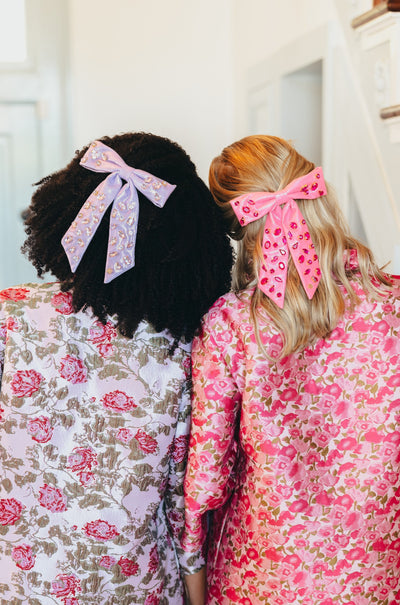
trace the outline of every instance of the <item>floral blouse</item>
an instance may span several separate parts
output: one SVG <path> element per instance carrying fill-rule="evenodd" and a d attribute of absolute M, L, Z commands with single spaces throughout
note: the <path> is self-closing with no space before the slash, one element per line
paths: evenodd
<path fill-rule="evenodd" d="M 208 560 L 208 604 L 273 605 L 397 605 L 400 600 L 400 279 L 394 279 L 394 292 L 371 303 L 355 283 L 355 288 L 361 300 L 354 312 L 346 314 L 329 337 L 298 353 L 272 362 L 259 352 L 249 311 L 250 289 L 238 297 L 231 292 L 219 299 L 205 317 L 201 335 L 193 342 L 193 422 L 185 490 L 187 495 L 187 524 L 184 541 L 187 552 L 195 552 L 204 544 L 208 511 L 217 510 L 212 516 Z M 281 344 L 279 333 L 265 320 L 262 339 L 270 357 L 277 357 Z"/>
<path fill-rule="evenodd" d="M 180 343 L 171 354 L 172 336 L 167 332 L 157 333 L 145 322 L 141 322 L 132 340 L 119 336 L 111 318 L 104 326 L 89 312 L 72 313 L 70 293 L 61 293 L 57 284 L 29 284 L 0 292 L 0 353 L 2 373 L 0 411 L 0 604 L 59 605 L 109 604 L 182 605 L 184 601 L 179 561 L 185 573 L 196 571 L 202 563 L 198 553 L 187 555 L 180 548 L 179 541 L 183 527 L 183 476 L 185 471 L 190 413 L 190 345 Z"/>

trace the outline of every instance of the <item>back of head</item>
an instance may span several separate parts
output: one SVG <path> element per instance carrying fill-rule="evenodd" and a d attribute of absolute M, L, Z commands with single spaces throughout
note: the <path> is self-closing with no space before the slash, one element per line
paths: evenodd
<path fill-rule="evenodd" d="M 76 270 L 72 272 L 61 241 L 85 202 L 107 175 L 89 170 L 79 164 L 88 147 L 83 148 L 64 169 L 43 179 L 34 193 L 26 222 L 27 238 L 23 249 L 36 268 L 39 276 L 49 271 L 60 281 L 62 290 L 71 290 L 75 312 L 89 307 L 103 323 L 109 316 L 116 315 L 119 331 L 130 338 L 139 322 L 144 319 L 150 322 L 156 330 L 168 329 L 175 338 L 191 338 L 202 316 L 217 297 L 229 289 L 232 253 L 229 241 L 223 230 L 218 210 L 207 187 L 197 174 L 193 163 L 181 147 L 168 139 L 147 133 L 127 133 L 99 140 L 118 153 L 128 166 L 148 172 L 177 186 L 162 208 L 156 206 L 139 191 L 139 213 L 135 255 L 135 266 L 108 283 L 104 281 L 112 204 L 105 213 Z"/>
<path fill-rule="evenodd" d="M 375 264 L 371 251 L 351 235 L 331 188 L 328 184 L 327 194 L 315 199 L 295 200 L 305 220 L 318 257 L 321 271 L 321 280 L 311 301 L 307 296 L 292 258 L 288 261 L 286 291 L 282 310 L 256 287 L 252 299 L 252 314 L 256 325 L 262 310 L 267 313 L 283 336 L 282 355 L 298 350 L 314 342 L 317 338 L 327 336 L 336 326 L 345 309 L 347 299 L 350 305 L 357 303 L 357 296 L 350 282 L 356 279 L 371 296 L 377 296 L 380 285 L 388 288 L 391 283 Z M 290 143 L 277 137 L 258 135 L 246 137 L 226 148 L 212 162 L 209 174 L 210 188 L 215 200 L 224 210 L 228 224 L 228 229 L 233 238 L 239 240 L 237 261 L 234 271 L 234 288 L 239 291 L 251 286 L 256 286 L 263 261 L 262 243 L 265 221 L 265 217 L 245 226 L 241 226 L 229 202 L 234 198 L 250 192 L 278 192 L 296 179 L 310 173 L 316 166 L 300 155 Z M 358 257 L 358 266 L 349 262 L 350 250 L 355 250 Z M 343 285 L 347 296 L 343 296 Z"/>

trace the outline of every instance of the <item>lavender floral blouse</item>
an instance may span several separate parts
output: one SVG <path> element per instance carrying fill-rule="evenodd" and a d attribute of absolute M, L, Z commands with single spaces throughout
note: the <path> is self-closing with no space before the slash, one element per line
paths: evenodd
<path fill-rule="evenodd" d="M 193 345 L 193 378 L 194 384 L 193 423 L 186 483 L 187 509 L 186 550 L 195 552 L 205 541 L 206 512 L 216 508 L 209 545 L 209 605 L 274 605 L 396 605 L 400 602 L 400 281 L 396 278 L 394 292 L 378 302 L 368 302 L 363 292 L 355 285 L 362 302 L 353 313 L 347 313 L 329 337 L 294 355 L 272 363 L 259 352 L 249 312 L 250 291 L 244 292 L 240 299 L 231 293 L 218 300 L 205 318 L 202 332 Z M 263 341 L 271 357 L 277 357 L 281 342 L 275 329 L 266 322 L 263 326 Z"/>
<path fill-rule="evenodd" d="M 190 346 L 180 343 L 173 354 L 169 353 L 173 340 L 167 332 L 157 333 L 146 323 L 141 323 L 132 340 L 119 336 L 111 319 L 104 326 L 88 312 L 72 313 L 70 294 L 60 292 L 57 284 L 34 285 L 30 284 L 0 292 L 0 352 L 2 370 L 0 414 L 0 604 L 59 605 L 109 604 L 181 605 L 184 601 L 178 560 L 186 573 L 198 570 L 197 554 L 186 556 L 180 549 L 179 540 L 183 524 L 183 475 L 185 470 L 190 413 L 189 384 Z"/>

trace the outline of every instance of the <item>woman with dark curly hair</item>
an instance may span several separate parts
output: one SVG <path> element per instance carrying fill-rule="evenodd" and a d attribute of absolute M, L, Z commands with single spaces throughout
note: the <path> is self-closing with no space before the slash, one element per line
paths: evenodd
<path fill-rule="evenodd" d="M 190 343 L 201 317 L 215 300 L 229 288 L 232 253 L 215 204 L 187 154 L 175 143 L 152 134 L 132 133 L 99 139 L 78 153 L 67 167 L 39 182 L 26 219 L 27 238 L 23 248 L 40 276 L 50 271 L 58 282 L 17 286 L 0 292 L 1 413 L 0 542 L 0 602 L 25 603 L 182 605 L 185 600 L 182 575 L 195 580 L 203 563 L 200 552 L 187 557 L 179 547 L 184 515 L 182 482 L 185 470 L 190 413 Z"/>

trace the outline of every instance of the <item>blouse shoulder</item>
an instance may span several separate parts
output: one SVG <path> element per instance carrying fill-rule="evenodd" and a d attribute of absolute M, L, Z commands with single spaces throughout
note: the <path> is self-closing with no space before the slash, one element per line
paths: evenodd
<path fill-rule="evenodd" d="M 228 292 L 219 298 L 212 306 L 202 319 L 201 328 L 193 344 L 195 350 L 201 341 L 201 346 L 208 345 L 212 342 L 218 347 L 222 356 L 226 352 L 226 348 L 232 348 L 235 343 L 243 343 L 246 326 L 251 326 L 250 311 L 250 294 L 247 290 L 242 293 Z"/>
<path fill-rule="evenodd" d="M 247 305 L 243 300 L 241 296 L 233 292 L 228 292 L 216 300 L 207 313 L 203 317 L 201 325 L 201 333 L 207 332 L 213 334 L 217 334 L 222 331 L 233 330 L 236 323 L 240 322 L 240 317 L 246 310 Z"/>
<path fill-rule="evenodd" d="M 62 298 L 68 298 L 69 294 L 60 292 L 58 282 L 52 282 L 50 283 L 28 283 L 6 288 L 0 291 L 0 304 L 3 308 L 5 307 L 18 308 L 28 306 L 34 306 L 37 304 L 49 301 L 50 302 L 57 293 L 61 295 Z"/>
<path fill-rule="evenodd" d="M 246 290 L 240 293 L 228 292 L 217 299 L 203 318 L 203 324 L 206 323 L 215 321 L 222 322 L 228 322 L 233 320 L 248 313 L 250 308 L 250 300 L 251 292 Z"/>
<path fill-rule="evenodd" d="M 388 277 L 392 283 L 393 289 L 393 293 L 396 298 L 400 297 L 400 275 L 388 275 Z"/>

